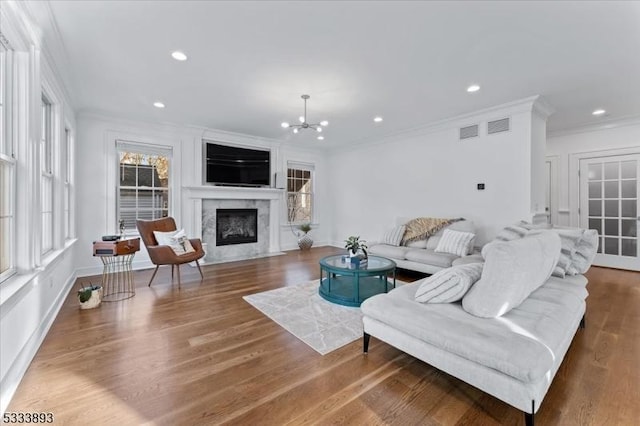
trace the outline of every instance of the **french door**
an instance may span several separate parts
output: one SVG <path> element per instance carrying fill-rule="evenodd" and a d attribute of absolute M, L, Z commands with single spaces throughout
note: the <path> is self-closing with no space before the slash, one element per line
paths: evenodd
<path fill-rule="evenodd" d="M 580 223 L 583 228 L 596 229 L 600 237 L 599 246 L 594 265 L 634 270 L 640 270 L 640 242 L 638 237 L 640 225 L 639 201 L 640 197 L 640 154 L 624 155 L 580 159 Z"/>

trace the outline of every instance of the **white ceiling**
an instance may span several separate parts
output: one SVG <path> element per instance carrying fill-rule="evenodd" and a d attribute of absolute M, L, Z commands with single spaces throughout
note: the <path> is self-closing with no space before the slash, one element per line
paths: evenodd
<path fill-rule="evenodd" d="M 77 112 L 92 111 L 137 120 L 149 120 L 193 125 L 310 145 L 335 146 L 378 139 L 386 135 L 488 107 L 538 94 L 543 95 L 557 111 L 548 121 L 549 131 L 560 131 L 607 121 L 640 116 L 640 2 L 377 2 L 300 1 L 296 2 L 142 1 L 52 1 L 48 3 L 34 2 L 30 6 L 35 15 L 48 15 L 50 22 L 42 24 L 46 42 L 53 46 L 56 32 L 62 41 L 56 59 Z M 282 121 L 295 122 L 304 107 L 299 95 L 309 93 L 308 116 L 310 121 L 330 120 L 323 142 L 315 140 L 315 132 L 294 135 L 279 126 Z M 180 63 L 169 57 L 173 50 L 183 50 L 190 58 Z M 481 85 L 481 91 L 471 95 L 464 90 L 471 82 Z M 595 108 L 606 108 L 607 116 L 596 118 L 590 114 Z M 158 99 L 167 105 L 162 111 L 151 106 Z M 373 124 L 373 116 L 383 115 L 384 123 Z"/>

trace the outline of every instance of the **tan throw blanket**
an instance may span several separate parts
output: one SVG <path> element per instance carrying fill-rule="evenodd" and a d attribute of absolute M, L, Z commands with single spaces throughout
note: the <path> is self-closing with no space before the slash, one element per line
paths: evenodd
<path fill-rule="evenodd" d="M 439 231 L 441 229 L 457 221 L 463 220 L 464 218 L 448 219 L 425 217 L 413 219 L 406 223 L 406 228 L 404 236 L 403 235 L 402 246 L 412 242 L 422 240 L 427 238 Z"/>

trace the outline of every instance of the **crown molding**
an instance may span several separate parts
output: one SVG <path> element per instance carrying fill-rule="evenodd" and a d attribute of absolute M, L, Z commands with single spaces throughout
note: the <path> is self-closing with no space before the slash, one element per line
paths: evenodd
<path fill-rule="evenodd" d="M 536 101 L 540 104 L 537 108 L 541 111 L 546 111 L 551 108 L 550 104 L 542 99 L 540 95 L 537 95 L 505 103 L 463 114 L 431 123 L 390 133 L 375 139 L 360 139 L 352 140 L 347 146 L 334 146 L 329 148 L 329 152 L 338 151 L 342 152 L 360 149 L 364 146 L 373 146 L 390 143 L 409 138 L 422 136 L 441 131 L 458 127 L 463 127 L 470 124 L 475 124 L 479 116 L 490 116 L 530 112 L 534 111 Z"/>
<path fill-rule="evenodd" d="M 549 131 L 546 138 L 552 138 L 572 135 L 577 134 L 608 130 L 618 128 L 630 126 L 640 125 L 640 114 L 636 115 L 632 115 L 620 118 L 604 120 L 597 124 L 588 124 L 564 130 L 554 131 Z"/>
<path fill-rule="evenodd" d="M 104 111 L 94 110 L 83 110 L 77 113 L 78 119 L 91 119 L 105 122 L 107 124 L 116 124 L 133 128 L 148 127 L 160 128 L 173 133 L 181 134 L 185 134 L 202 139 L 208 139 L 244 143 L 251 142 L 268 143 L 272 146 L 279 146 L 282 142 L 274 139 L 239 133 L 231 132 L 199 126 L 165 121 L 143 120 L 134 120 L 120 117 Z"/>

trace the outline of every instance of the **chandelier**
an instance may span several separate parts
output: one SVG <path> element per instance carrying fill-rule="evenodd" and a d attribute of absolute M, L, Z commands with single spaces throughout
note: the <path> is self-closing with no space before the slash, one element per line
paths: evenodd
<path fill-rule="evenodd" d="M 307 123 L 307 100 L 311 97 L 304 93 L 301 97 L 304 102 L 304 115 L 299 117 L 300 124 L 291 124 L 287 122 L 280 123 L 283 128 L 293 128 L 293 133 L 297 133 L 303 129 L 312 129 L 318 132 L 322 132 L 324 126 L 328 126 L 328 121 L 325 120 L 318 123 Z M 321 135 L 317 137 L 321 140 L 324 139 Z"/>

